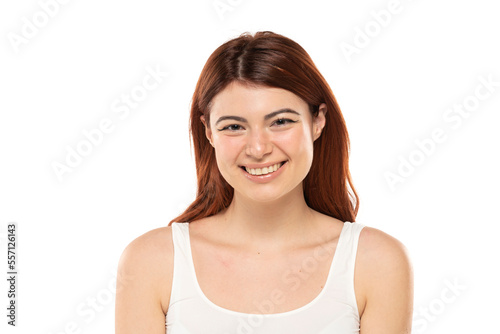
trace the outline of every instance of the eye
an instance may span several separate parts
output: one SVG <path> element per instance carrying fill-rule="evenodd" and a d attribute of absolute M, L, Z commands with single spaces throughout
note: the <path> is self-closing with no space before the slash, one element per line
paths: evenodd
<path fill-rule="evenodd" d="M 224 130 L 233 131 L 237 131 L 242 129 L 242 127 L 240 125 L 236 124 L 232 124 L 227 126 L 226 126 L 221 129 L 218 129 L 218 131 L 226 131 Z"/>
<path fill-rule="evenodd" d="M 283 126 L 287 124 L 294 123 L 298 122 L 290 119 L 284 118 L 280 118 L 273 122 L 273 124 L 276 124 L 278 126 Z"/>

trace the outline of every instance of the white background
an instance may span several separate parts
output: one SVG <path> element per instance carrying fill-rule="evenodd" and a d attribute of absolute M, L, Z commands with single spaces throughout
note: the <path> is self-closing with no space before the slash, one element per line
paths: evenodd
<path fill-rule="evenodd" d="M 44 15 L 41 5 L 55 1 L 4 1 L 0 6 L 0 205 L 1 277 L 6 276 L 6 230 L 8 222 L 18 223 L 18 327 L 6 326 L 7 286 L 5 278 L 0 281 L 1 331 L 9 333 L 112 333 L 114 329 L 114 276 L 120 254 L 131 240 L 152 229 L 164 226 L 193 200 L 196 181 L 188 134 L 188 111 L 196 81 L 208 56 L 222 43 L 246 31 L 270 30 L 292 38 L 308 51 L 334 92 L 345 117 L 351 140 L 350 171 L 361 201 L 357 222 L 382 230 L 403 242 L 410 252 L 415 272 L 415 304 L 414 333 L 492 333 L 499 309 L 498 234 L 499 167 L 500 51 L 498 35 L 500 24 L 493 0 L 455 1 L 401 0 L 395 13 L 381 26 L 373 15 L 390 7 L 390 1 L 306 1 L 220 0 L 230 7 L 218 14 L 213 0 L 183 1 L 70 1 L 52 8 L 52 16 Z M 59 180 L 52 166 L 55 161 L 64 164 L 68 151 L 86 139 L 82 132 L 97 128 L 102 120 L 109 118 L 115 126 L 74 169 Z M 113 102 L 140 86 L 148 67 L 170 73 L 124 120 L 112 109 Z M 419 157 L 416 141 L 428 140 L 439 127 L 447 138 L 421 159 L 411 172 L 391 189 L 385 174 L 398 172 L 401 158 Z M 457 126 L 443 118 L 448 109 L 467 102 L 473 111 Z M 496 82 L 487 98 L 475 99 L 476 88 L 484 95 L 489 91 L 480 87 L 480 77 Z M 20 44 L 13 43 L 28 32 L 27 21 L 41 26 Z M 360 46 L 350 57 L 342 52 L 341 45 Z M 363 46 L 359 31 L 367 29 L 370 35 Z M 88 302 L 96 298 L 97 311 Z"/>

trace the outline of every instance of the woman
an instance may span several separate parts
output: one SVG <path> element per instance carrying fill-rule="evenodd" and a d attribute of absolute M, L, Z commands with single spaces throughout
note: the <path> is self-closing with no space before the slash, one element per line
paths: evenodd
<path fill-rule="evenodd" d="M 191 134 L 194 145 L 198 180 L 197 197 L 184 213 L 172 220 L 168 226 L 153 230 L 132 241 L 124 251 L 120 260 L 116 305 L 116 334 L 205 333 L 346 333 L 395 334 L 410 333 L 413 298 L 413 277 L 411 264 L 405 248 L 398 240 L 379 230 L 354 222 L 358 207 L 358 197 L 352 185 L 348 167 L 349 142 L 345 122 L 331 90 L 307 53 L 294 41 L 272 32 L 259 32 L 254 35 L 246 34 L 222 44 L 208 59 L 197 84 L 191 107 Z"/>

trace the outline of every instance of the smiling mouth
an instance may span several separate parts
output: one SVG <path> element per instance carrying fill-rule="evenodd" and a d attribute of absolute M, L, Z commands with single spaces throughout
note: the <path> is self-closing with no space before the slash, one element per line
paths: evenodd
<path fill-rule="evenodd" d="M 248 173 L 255 176 L 265 175 L 276 172 L 286 161 L 284 161 L 279 163 L 265 167 L 261 168 L 257 168 L 253 169 L 254 168 L 248 168 L 244 166 L 240 167 L 245 170 Z"/>

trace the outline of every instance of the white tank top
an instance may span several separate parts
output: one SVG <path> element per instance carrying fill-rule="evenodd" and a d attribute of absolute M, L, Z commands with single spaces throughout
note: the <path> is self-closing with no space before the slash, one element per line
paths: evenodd
<path fill-rule="evenodd" d="M 359 333 L 359 327 L 360 321 L 354 289 L 354 268 L 359 236 L 364 225 L 354 222 L 345 222 L 340 235 L 338 241 L 325 285 L 317 297 L 307 304 L 297 309 L 281 313 L 268 314 L 264 311 L 260 314 L 248 314 L 234 311 L 220 307 L 209 300 L 201 290 L 196 277 L 192 255 L 189 234 L 189 223 L 172 223 L 172 232 L 174 252 L 173 278 L 170 301 L 166 317 L 166 334 L 173 334 L 314 334 L 344 334 Z M 263 302 L 261 306 L 265 311 L 267 305 Z"/>

